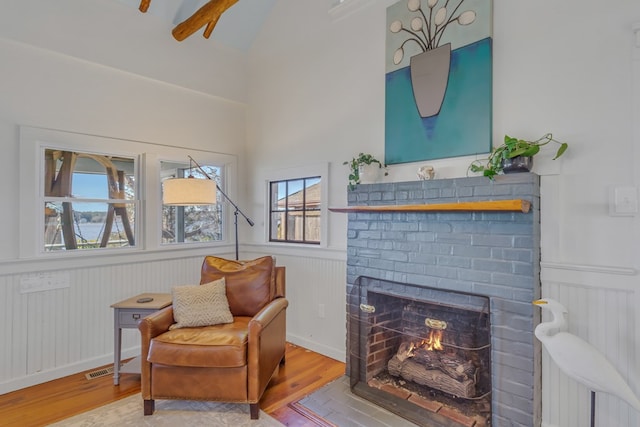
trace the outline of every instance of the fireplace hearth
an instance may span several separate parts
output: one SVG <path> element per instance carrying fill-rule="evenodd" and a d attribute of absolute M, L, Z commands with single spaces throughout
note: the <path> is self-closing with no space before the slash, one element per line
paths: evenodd
<path fill-rule="evenodd" d="M 540 297 L 540 220 L 539 177 L 529 172 L 499 176 L 494 181 L 481 177 L 358 185 L 348 192 L 349 207 L 368 207 L 348 213 L 347 273 L 348 323 L 347 349 L 349 356 L 346 369 L 355 393 L 370 400 L 387 402 L 381 404 L 418 424 L 436 427 L 489 426 L 531 427 L 541 424 L 541 349 L 532 332 L 540 318 L 530 302 Z M 469 202 L 506 201 L 515 199 L 530 203 L 530 209 L 521 211 L 456 211 L 455 207 Z M 395 211 L 387 207 L 412 204 L 441 206 L 440 210 Z M 423 342 L 440 338 L 444 350 L 425 350 Z M 400 319 L 386 311 L 400 311 Z"/>
<path fill-rule="evenodd" d="M 422 426 L 469 426 L 482 427 L 491 425 L 491 381 L 490 302 L 486 297 L 422 287 L 359 276 L 349 298 L 350 342 L 359 343 L 350 354 L 352 370 L 351 383 L 353 392 Z"/>

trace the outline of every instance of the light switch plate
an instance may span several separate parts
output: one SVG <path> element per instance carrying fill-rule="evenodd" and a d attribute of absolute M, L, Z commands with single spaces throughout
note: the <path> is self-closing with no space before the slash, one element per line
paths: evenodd
<path fill-rule="evenodd" d="M 609 207 L 609 212 L 611 216 L 635 216 L 638 212 L 638 194 L 637 187 L 633 186 L 619 186 L 611 189 Z"/>

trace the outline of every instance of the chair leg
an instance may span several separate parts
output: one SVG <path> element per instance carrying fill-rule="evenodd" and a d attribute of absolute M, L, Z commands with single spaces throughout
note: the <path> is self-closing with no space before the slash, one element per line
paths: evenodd
<path fill-rule="evenodd" d="M 148 400 L 144 400 L 144 414 L 145 416 L 153 414 L 155 409 L 155 401 L 152 399 Z"/>
<path fill-rule="evenodd" d="M 259 409 L 259 404 L 255 403 L 256 404 L 250 404 L 250 416 L 252 420 L 256 420 L 259 419 L 259 413 L 260 407 Z"/>

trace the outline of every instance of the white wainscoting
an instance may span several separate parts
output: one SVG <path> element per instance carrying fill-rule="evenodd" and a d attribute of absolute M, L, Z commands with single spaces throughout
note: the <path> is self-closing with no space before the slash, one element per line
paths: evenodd
<path fill-rule="evenodd" d="M 69 268 L 64 270 L 69 277 L 69 287 L 21 294 L 20 285 L 22 279 L 38 274 L 48 274 L 48 271 L 37 270 L 39 263 L 24 264 L 25 272 L 0 276 L 0 394 L 113 362 L 113 312 L 111 304 L 143 292 L 170 292 L 171 286 L 178 284 L 198 283 L 202 256 L 134 262 L 106 266 Z M 123 332 L 123 357 L 130 357 L 138 354 L 140 345 L 138 331 L 126 328 Z"/>
<path fill-rule="evenodd" d="M 287 339 L 291 342 L 343 362 L 346 362 L 346 252 L 325 250 L 292 250 L 288 248 L 269 248 L 269 252 L 261 252 L 256 246 L 253 253 L 245 253 L 247 258 L 253 258 L 267 253 L 276 257 L 276 264 L 286 266 L 286 278 L 287 282 L 286 293 L 290 304 L 287 310 Z"/>
<path fill-rule="evenodd" d="M 640 300 L 637 272 L 633 269 L 542 263 L 542 295 L 560 301 L 569 310 L 569 331 L 586 340 L 599 349 L 614 365 L 635 391 L 640 395 L 640 331 L 638 327 Z M 590 390 L 565 375 L 550 358 L 543 350 L 542 370 L 543 416 L 543 427 L 581 427 L 590 425 Z M 620 399 L 597 392 L 596 415 L 596 426 L 636 427 L 640 425 L 640 414 Z M 543 322 L 549 319 L 543 316 Z"/>
<path fill-rule="evenodd" d="M 172 286 L 198 283 L 203 256 L 207 252 L 201 250 L 197 254 L 169 253 L 121 258 L 115 262 L 89 267 L 82 267 L 89 262 L 65 263 L 54 267 L 54 263 L 23 262 L 7 266 L 0 278 L 0 394 L 112 363 L 113 359 L 113 311 L 110 304 L 143 292 L 170 292 Z M 346 321 L 345 317 L 346 257 L 344 251 L 283 250 L 275 252 L 265 247 L 254 247 L 252 253 L 241 253 L 241 259 L 249 259 L 266 254 L 276 255 L 277 264 L 287 266 L 287 296 L 290 302 L 287 323 L 289 341 L 339 360 L 345 361 Z M 38 274 L 54 274 L 60 271 L 69 279 L 68 287 L 58 289 L 27 293 L 21 293 L 20 286 L 22 279 Z M 122 358 L 138 355 L 140 346 L 138 330 L 124 329 Z"/>

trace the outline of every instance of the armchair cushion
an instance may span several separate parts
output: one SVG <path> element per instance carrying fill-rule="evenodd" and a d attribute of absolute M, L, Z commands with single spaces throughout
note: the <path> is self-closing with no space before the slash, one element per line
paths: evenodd
<path fill-rule="evenodd" d="M 272 256 L 267 256 L 248 261 L 237 261 L 220 258 L 213 256 L 206 256 L 201 269 L 201 283 L 207 283 L 224 277 L 226 281 L 226 291 L 231 313 L 235 316 L 254 316 L 270 301 L 274 298 L 276 292 L 275 279 L 275 262 Z"/>
<path fill-rule="evenodd" d="M 195 328 L 174 329 L 155 337 L 151 342 L 148 358 L 149 363 L 174 366 L 201 367 L 241 367 L 246 365 L 247 357 L 248 325 L 250 318 L 244 317 L 237 317 L 234 323 Z"/>
<path fill-rule="evenodd" d="M 220 324 L 232 323 L 234 319 L 230 311 L 225 289 L 225 279 L 221 278 L 212 282 L 201 285 L 187 285 L 174 287 L 172 290 L 173 298 L 173 312 L 176 323 L 171 326 L 170 329 L 205 326 Z"/>

